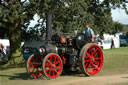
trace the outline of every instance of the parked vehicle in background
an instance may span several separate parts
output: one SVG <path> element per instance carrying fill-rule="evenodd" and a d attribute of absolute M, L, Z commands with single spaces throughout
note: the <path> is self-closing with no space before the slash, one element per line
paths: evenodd
<path fill-rule="evenodd" d="M 126 35 L 122 35 L 118 36 L 120 37 L 120 46 L 128 46 L 128 39 Z"/>
<path fill-rule="evenodd" d="M 127 46 L 127 41 L 124 39 L 120 39 L 120 46 Z"/>

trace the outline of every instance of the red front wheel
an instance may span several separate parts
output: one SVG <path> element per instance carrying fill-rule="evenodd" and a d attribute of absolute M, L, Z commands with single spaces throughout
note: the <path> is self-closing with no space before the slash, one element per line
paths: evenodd
<path fill-rule="evenodd" d="M 27 63 L 27 71 L 30 75 L 30 76 L 34 78 L 38 78 L 42 76 L 43 75 L 42 66 L 42 62 L 41 64 L 42 60 L 42 59 L 40 55 L 32 55 L 28 58 Z"/>
<path fill-rule="evenodd" d="M 51 53 L 47 55 L 46 55 L 44 59 L 43 58 L 43 63 L 42 67 L 43 65 L 43 70 L 44 74 L 48 79 L 52 79 L 56 78 L 62 73 L 63 65 L 61 58 L 56 54 L 55 53 Z"/>
<path fill-rule="evenodd" d="M 101 49 L 98 45 L 92 43 L 88 43 L 90 44 L 85 45 L 82 49 L 80 53 L 80 63 L 81 71 L 87 75 L 87 76 L 91 76 L 95 75 L 99 73 L 103 65 L 103 53 Z"/>

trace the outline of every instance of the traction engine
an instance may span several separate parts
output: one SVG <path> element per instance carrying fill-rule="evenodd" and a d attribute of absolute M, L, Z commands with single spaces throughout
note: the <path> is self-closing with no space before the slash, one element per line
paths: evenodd
<path fill-rule="evenodd" d="M 53 29 L 51 28 L 52 20 L 52 14 L 47 14 L 46 17 L 46 39 L 41 46 L 39 50 L 40 50 L 40 54 L 34 54 L 29 57 L 27 61 L 27 72 L 34 78 L 38 78 L 42 76 L 43 75 L 47 77 L 48 79 L 52 79 L 56 78 L 61 75 L 62 71 L 63 71 L 67 72 L 71 70 L 75 71 L 79 71 L 87 76 L 93 76 L 99 73 L 103 65 L 103 53 L 101 49 L 97 44 L 93 43 L 90 42 L 89 39 L 85 34 L 81 33 L 76 36 L 64 35 L 59 35 L 58 33 L 54 33 L 53 35 L 52 31 Z"/>

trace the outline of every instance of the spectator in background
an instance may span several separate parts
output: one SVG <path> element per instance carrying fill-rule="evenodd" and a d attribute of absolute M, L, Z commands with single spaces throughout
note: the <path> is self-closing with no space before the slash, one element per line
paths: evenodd
<path fill-rule="evenodd" d="M 111 39 L 111 50 L 114 46 L 114 41 L 115 40 Z"/>
<path fill-rule="evenodd" d="M 0 43 L 0 49 L 5 55 L 6 53 L 6 51 L 3 45 Z"/>
<path fill-rule="evenodd" d="M 0 57 L 2 58 L 6 55 L 6 51 L 3 45 L 0 43 Z"/>

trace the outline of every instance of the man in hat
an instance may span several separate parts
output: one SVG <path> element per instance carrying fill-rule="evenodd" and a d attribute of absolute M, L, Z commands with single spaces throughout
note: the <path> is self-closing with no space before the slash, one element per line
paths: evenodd
<path fill-rule="evenodd" d="M 90 28 L 89 24 L 86 24 L 85 29 L 83 32 L 87 37 L 88 38 L 92 41 L 90 42 L 94 42 L 94 38 L 95 36 L 94 31 Z"/>

